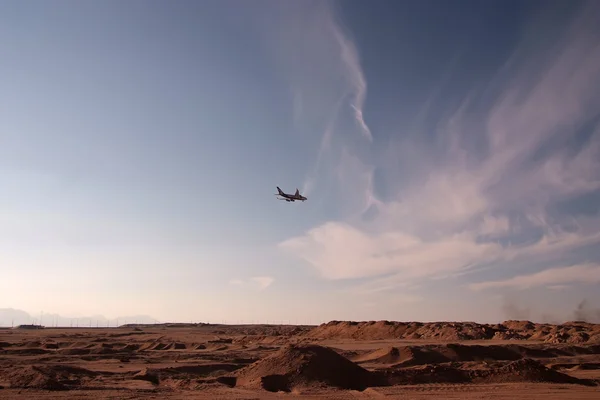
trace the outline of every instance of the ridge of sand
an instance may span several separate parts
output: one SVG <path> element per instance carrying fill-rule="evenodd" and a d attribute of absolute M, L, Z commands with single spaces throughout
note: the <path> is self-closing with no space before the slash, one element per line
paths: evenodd
<path fill-rule="evenodd" d="M 600 354 L 600 345 L 560 345 L 550 348 L 545 345 L 522 345 L 512 344 L 486 345 L 449 343 L 436 345 L 432 344 L 391 347 L 386 347 L 365 353 L 349 357 L 353 362 L 363 365 L 383 366 L 404 367 L 429 364 L 435 364 L 453 362 L 479 362 L 502 361 L 514 361 L 528 358 L 547 359 L 570 356 L 574 357 L 595 354 Z"/>
<path fill-rule="evenodd" d="M 384 371 L 390 385 L 402 385 L 444 383 L 486 383 L 521 383 L 525 382 L 573 384 L 589 386 L 597 386 L 596 382 L 586 379 L 579 379 L 549 368 L 532 359 L 515 360 L 492 368 L 470 370 L 448 364 L 432 365 L 423 365 L 416 367 Z"/>
<path fill-rule="evenodd" d="M 332 321 L 318 326 L 302 334 L 304 338 L 323 339 L 343 339 L 366 340 L 399 339 L 415 340 L 420 339 L 446 341 L 481 340 L 530 340 L 541 341 L 549 343 L 600 344 L 600 324 L 575 321 L 567 322 L 559 325 L 534 323 L 530 321 L 521 321 L 509 320 L 499 324 L 481 324 L 473 322 L 436 322 L 424 323 L 420 322 L 368 321 L 359 322 L 351 321 Z"/>

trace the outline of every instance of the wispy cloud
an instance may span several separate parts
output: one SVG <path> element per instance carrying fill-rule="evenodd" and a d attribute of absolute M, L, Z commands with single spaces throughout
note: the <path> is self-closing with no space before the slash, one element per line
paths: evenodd
<path fill-rule="evenodd" d="M 270 286 L 275 280 L 273 277 L 267 276 L 256 276 L 250 278 L 246 280 L 238 279 L 234 279 L 229 282 L 231 285 L 243 287 L 247 287 L 252 288 L 258 290 L 263 290 Z"/>
<path fill-rule="evenodd" d="M 272 4 L 280 18 L 274 29 L 267 29 L 271 35 L 268 39 L 282 74 L 287 78 L 290 87 L 295 129 L 299 134 L 316 140 L 315 157 L 308 169 L 302 191 L 309 195 L 317 185 L 320 189 L 336 182 L 333 171 L 338 164 L 342 149 L 348 150 L 360 143 L 370 143 L 373 139 L 371 131 L 365 120 L 364 107 L 367 91 L 367 83 L 360 63 L 359 54 L 354 42 L 347 37 L 331 2 L 310 0 L 305 2 L 281 2 Z M 271 20 L 266 24 L 274 24 Z"/>
<path fill-rule="evenodd" d="M 416 236 L 407 234 L 400 231 L 384 233 L 375 236 L 371 236 L 354 227 L 344 223 L 331 222 L 308 231 L 305 236 L 284 241 L 280 246 L 300 256 L 317 268 L 323 277 L 330 279 L 340 279 L 369 277 L 401 271 L 405 278 L 429 276 L 449 271 L 457 271 L 475 262 L 498 254 L 501 248 L 497 243 L 476 243 L 470 234 L 458 234 L 445 237 L 439 240 L 426 241 Z"/>
<path fill-rule="evenodd" d="M 519 260 L 533 263 L 550 258 L 557 264 L 565 254 L 582 246 L 600 242 L 600 215 L 584 215 L 568 208 L 570 202 L 600 190 L 600 125 L 597 118 L 600 107 L 600 3 L 588 2 L 564 29 L 559 41 L 535 48 L 526 35 L 504 68 L 484 90 L 473 91 L 451 117 L 439 121 L 432 141 L 425 147 L 413 134 L 399 135 L 387 149 L 373 157 L 370 142 L 357 140 L 357 136 L 376 140 L 362 119 L 367 84 L 359 62 L 356 48 L 329 15 L 318 20 L 326 34 L 314 46 L 330 41 L 333 55 L 312 62 L 322 63 L 331 76 L 340 75 L 339 86 L 325 85 L 324 93 L 350 93 L 349 106 L 355 111 L 351 116 L 343 113 L 345 97 L 333 97 L 343 105 L 328 108 L 322 118 L 333 122 L 325 130 L 327 153 L 322 145 L 317 151 L 321 165 L 328 167 L 329 174 L 319 174 L 334 179 L 333 187 L 346 218 L 339 221 L 328 221 L 309 230 L 306 234 L 283 241 L 280 246 L 310 264 L 326 279 L 371 278 L 372 289 L 389 288 L 422 279 L 460 274 L 489 263 Z M 381 201 L 372 179 L 376 169 L 395 185 L 395 195 Z M 351 121 L 359 121 L 357 130 L 348 130 Z M 363 218 L 365 211 L 371 213 L 370 218 Z M 404 171 L 414 171 L 409 178 Z M 547 284 L 565 283 L 559 280 Z"/>
<path fill-rule="evenodd" d="M 527 275 L 520 275 L 509 279 L 503 280 L 474 283 L 469 285 L 470 289 L 475 291 L 494 288 L 505 288 L 526 289 L 535 287 L 544 286 L 556 290 L 564 289 L 564 283 L 584 283 L 595 284 L 600 282 L 600 264 L 592 263 L 577 265 L 566 267 L 553 268 Z"/>
<path fill-rule="evenodd" d="M 327 22 L 341 50 L 341 58 L 343 67 L 350 85 L 350 91 L 352 95 L 352 100 L 350 105 L 354 111 L 354 116 L 362 134 L 370 141 L 372 141 L 372 134 L 364 119 L 363 112 L 364 103 L 366 96 L 367 84 L 361 67 L 357 50 L 353 42 L 343 34 L 342 27 L 332 18 Z"/>

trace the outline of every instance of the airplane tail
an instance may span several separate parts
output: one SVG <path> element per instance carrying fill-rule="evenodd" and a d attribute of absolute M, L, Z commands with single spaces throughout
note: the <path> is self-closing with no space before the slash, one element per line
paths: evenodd
<path fill-rule="evenodd" d="M 277 185 L 277 188 L 279 195 L 283 195 L 284 193 Z"/>
<path fill-rule="evenodd" d="M 299 194 L 300 194 L 298 189 L 296 189 L 295 196 L 299 196 Z"/>

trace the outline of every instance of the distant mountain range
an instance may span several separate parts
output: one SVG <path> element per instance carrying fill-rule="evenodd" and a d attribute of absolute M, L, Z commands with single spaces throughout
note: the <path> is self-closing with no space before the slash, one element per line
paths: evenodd
<path fill-rule="evenodd" d="M 0 327 L 15 327 L 19 325 L 34 324 L 50 327 L 108 327 L 106 326 L 114 327 L 127 324 L 153 324 L 162 322 L 150 316 L 146 315 L 121 316 L 117 318 L 109 319 L 101 315 L 96 315 L 80 317 L 65 317 L 58 314 L 42 313 L 36 315 L 32 315 L 22 310 L 10 308 L 0 308 Z"/>

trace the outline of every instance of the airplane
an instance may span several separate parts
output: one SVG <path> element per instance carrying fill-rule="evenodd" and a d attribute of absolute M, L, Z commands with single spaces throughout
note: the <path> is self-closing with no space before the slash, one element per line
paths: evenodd
<path fill-rule="evenodd" d="M 278 196 L 282 196 L 277 199 L 282 200 L 284 200 L 288 202 L 293 202 L 297 200 L 303 202 L 308 199 L 300 194 L 298 189 L 297 188 L 295 194 L 287 194 L 282 191 L 279 187 L 277 187 L 278 193 L 274 195 Z"/>

